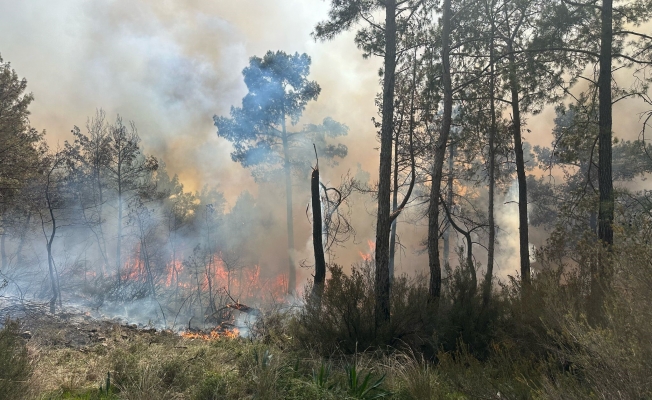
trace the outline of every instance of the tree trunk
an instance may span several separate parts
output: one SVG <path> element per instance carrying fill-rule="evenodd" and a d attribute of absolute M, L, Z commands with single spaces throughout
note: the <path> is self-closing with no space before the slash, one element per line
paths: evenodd
<path fill-rule="evenodd" d="M 509 79 L 511 94 L 511 101 L 513 124 L 513 130 L 515 157 L 517 171 L 518 191 L 519 238 L 520 260 L 520 268 L 522 287 L 525 288 L 530 285 L 530 266 L 528 224 L 527 199 L 527 188 L 523 149 L 521 131 L 521 124 L 519 94 L 519 87 L 515 59 L 512 42 L 508 40 L 507 47 L 509 54 Z"/>
<path fill-rule="evenodd" d="M 294 257 L 295 249 L 294 241 L 292 192 L 291 167 L 289 156 L 289 147 L 285 119 L 285 114 L 282 120 L 282 137 L 284 156 L 284 168 L 286 192 L 286 206 L 287 224 L 288 246 L 289 263 L 288 276 L 288 294 L 293 295 L 296 289 L 296 270 Z"/>
<path fill-rule="evenodd" d="M 147 276 L 146 276 L 151 298 L 156 298 L 154 279 L 153 273 L 151 269 L 150 259 L 146 241 L 146 234 L 144 229 L 143 222 L 139 217 L 139 225 L 141 237 L 141 257 Z"/>
<path fill-rule="evenodd" d="M 50 309 L 50 313 L 54 314 L 55 312 L 56 303 L 57 299 L 60 295 L 57 284 L 58 282 L 56 275 L 52 250 L 52 246 L 56 233 L 57 228 L 56 224 L 56 220 L 54 215 L 52 202 L 50 194 L 50 176 L 53 170 L 52 168 L 48 173 L 45 191 L 46 203 L 50 215 L 52 228 L 49 237 L 46 237 L 46 247 L 48 260 L 49 274 L 52 293 L 52 296 L 49 302 Z"/>
<path fill-rule="evenodd" d="M 602 0 L 601 27 L 600 69 L 598 82 L 599 90 L 599 149 L 598 170 L 599 192 L 598 227 L 598 239 L 608 252 L 613 244 L 614 199 L 612 173 L 612 97 L 611 93 L 612 67 L 612 6 L 613 0 Z M 608 283 L 605 277 L 609 267 L 607 258 L 602 253 L 591 275 L 591 304 L 589 318 L 594 323 L 600 320 L 604 301 L 605 287 Z"/>
<path fill-rule="evenodd" d="M 494 208 L 495 186 L 495 140 L 497 127 L 496 122 L 495 97 L 494 35 L 492 23 L 491 41 L 490 46 L 490 108 L 491 127 L 490 125 L 488 145 L 489 147 L 489 195 L 488 214 L 489 234 L 487 266 L 483 290 L 483 303 L 485 306 L 489 303 L 491 294 L 494 263 L 495 251 L 495 227 Z"/>
<path fill-rule="evenodd" d="M 322 236 L 323 232 L 322 227 L 321 199 L 320 194 L 319 170 L 318 167 L 312 171 L 311 178 L 312 216 L 313 214 L 313 230 L 312 234 L 313 238 L 313 244 L 315 259 L 315 274 L 314 279 L 313 294 L 320 298 L 323 291 L 326 273 L 326 267 L 325 258 L 322 240 Z"/>
<path fill-rule="evenodd" d="M 398 157 L 399 143 L 399 137 L 400 131 L 397 133 L 394 145 L 394 167 L 392 173 L 393 184 L 392 195 L 392 212 L 396 212 L 398 205 L 398 177 L 399 161 Z M 390 235 L 389 258 L 389 269 L 390 289 L 394 278 L 396 236 L 396 230 L 397 218 L 392 221 Z"/>
<path fill-rule="evenodd" d="M 376 230 L 375 268 L 375 322 L 377 328 L 390 320 L 390 286 L 389 263 L 389 239 L 391 226 L 390 213 L 390 194 L 393 126 L 394 108 L 394 98 L 396 55 L 396 0 L 385 0 L 385 48 L 381 137 L 378 196 L 378 204 Z"/>
<path fill-rule="evenodd" d="M 430 273 L 429 292 L 430 300 L 438 303 L 441 292 L 441 267 L 439 255 L 439 204 L 441 181 L 443 173 L 443 163 L 445 158 L 446 148 L 450 132 L 452 115 L 452 89 L 450 65 L 451 4 L 451 0 L 444 0 L 442 15 L 442 71 L 443 93 L 443 110 L 442 129 L 435 145 L 435 149 L 431 187 L 429 198 L 428 221 L 428 236 L 427 243 L 429 259 L 429 269 Z"/>
<path fill-rule="evenodd" d="M 472 245 L 473 243 L 470 231 L 466 231 L 457 225 L 452 218 L 451 212 L 446 203 L 443 199 L 440 199 L 444 208 L 447 217 L 450 222 L 451 226 L 457 231 L 464 236 L 467 243 L 466 254 L 466 264 L 465 268 L 470 279 L 469 297 L 471 298 L 475 295 L 477 288 L 477 276 L 475 268 L 473 261 L 473 251 Z"/>
<path fill-rule="evenodd" d="M 121 269 L 122 265 L 121 260 L 121 247 L 122 231 L 123 209 L 122 187 L 121 166 L 121 161 L 122 160 L 118 159 L 118 172 L 117 176 L 118 180 L 118 206 L 117 229 L 116 259 L 117 282 L 119 288 L 122 282 L 121 277 Z"/>
<path fill-rule="evenodd" d="M 99 225 L 98 227 L 99 233 L 96 237 L 99 248 L 105 264 L 102 268 L 102 272 L 104 269 L 109 267 L 109 261 L 107 252 L 106 241 L 103 231 L 103 205 L 104 199 L 101 180 L 99 166 L 96 166 L 96 181 L 98 192 L 98 221 Z M 97 153 L 95 157 L 100 157 Z"/>
<path fill-rule="evenodd" d="M 0 268 L 6 270 L 8 266 L 6 251 L 6 231 L 5 227 L 2 227 L 2 233 L 0 237 Z"/>

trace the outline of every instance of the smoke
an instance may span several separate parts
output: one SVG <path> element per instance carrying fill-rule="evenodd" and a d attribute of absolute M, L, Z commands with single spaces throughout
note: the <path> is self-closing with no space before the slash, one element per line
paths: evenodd
<path fill-rule="evenodd" d="M 35 94 L 30 124 L 48 131 L 47 139 L 53 148 L 71 138 L 70 131 L 74 125 L 82 127 L 97 108 L 103 108 L 111 120 L 117 113 L 138 127 L 145 153 L 161 157 L 171 175 L 178 174 L 187 191 L 198 191 L 206 185 L 215 186 L 224 193 L 226 212 L 233 211 L 242 193 L 248 190 L 255 200 L 258 214 L 265 223 L 248 228 L 252 236 L 264 231 L 268 236 L 251 241 L 249 250 L 270 275 L 287 269 L 284 194 L 274 183 L 256 185 L 249 171 L 230 159 L 231 145 L 216 135 L 212 115 L 228 115 L 230 106 L 238 106 L 246 91 L 241 72 L 251 56 L 263 56 L 268 50 L 307 53 L 312 59 L 310 79 L 318 82 L 323 89 L 318 101 L 309 103 L 299 124 L 318 123 L 329 116 L 351 128 L 341 142 L 348 147 L 348 156 L 336 167 L 321 167 L 322 179 L 327 186 L 336 186 L 348 170 L 367 184 L 377 181 L 378 157 L 376 131 L 370 119 L 378 114 L 374 99 L 378 89 L 379 58 L 364 60 L 353 42 L 354 32 L 346 33 L 327 43 L 315 43 L 309 35 L 316 23 L 326 17 L 329 2 L 313 0 L 241 0 L 237 1 L 193 0 L 181 2 L 164 2 L 153 0 L 110 0 L 90 2 L 81 0 L 0 1 L 0 53 L 29 83 L 27 88 Z M 401 248 L 397 253 L 396 273 L 425 271 L 427 258 L 422 245 L 427 229 L 422 219 L 419 225 L 404 221 L 423 216 L 422 209 L 411 209 L 397 222 Z M 345 266 L 360 260 L 360 252 L 368 252 L 368 240 L 374 240 L 375 200 L 370 196 L 356 195 L 351 199 L 355 207 L 351 221 L 357 232 L 355 240 L 336 250 L 334 261 Z M 512 188 L 496 212 L 500 227 L 497 266 L 501 279 L 518 269 L 518 223 Z M 297 249 L 297 260 L 311 260 L 310 222 L 302 212 L 309 200 L 309 176 L 295 181 L 295 242 L 304 245 Z M 541 114 L 530 118 L 524 137 L 532 145 L 550 145 L 554 108 L 546 107 Z M 644 110 L 622 102 L 613 110 L 617 137 L 635 139 L 640 128 L 631 113 Z M 60 241 L 57 258 L 78 257 L 85 245 L 77 236 Z M 160 306 L 151 302 L 112 313 L 130 318 L 159 314 Z M 34 265 L 43 264 L 42 236 L 34 236 L 30 242 Z M 310 270 L 298 270 L 300 284 L 310 278 Z M 29 289 L 40 286 L 34 282 Z"/>

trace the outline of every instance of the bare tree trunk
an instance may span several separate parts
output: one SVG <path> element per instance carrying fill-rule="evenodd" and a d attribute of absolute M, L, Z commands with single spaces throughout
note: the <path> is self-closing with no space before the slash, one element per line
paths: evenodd
<path fill-rule="evenodd" d="M 521 131 L 521 124 L 519 94 L 519 86 L 518 82 L 515 58 L 513 50 L 512 42 L 510 39 L 507 44 L 507 50 L 509 53 L 509 79 L 511 94 L 511 99 L 514 145 L 516 166 L 517 170 L 518 192 L 519 237 L 520 261 L 520 269 L 522 285 L 524 289 L 528 287 L 530 283 L 530 267 L 529 244 L 527 203 L 527 187 L 525 167 Z"/>
<path fill-rule="evenodd" d="M 117 229 L 116 259 L 116 263 L 117 279 L 118 287 L 120 287 L 122 282 L 121 277 L 121 270 L 122 266 L 121 259 L 121 246 L 122 232 L 123 210 L 122 185 L 120 173 L 121 168 L 119 160 L 118 169 L 118 206 Z"/>
<path fill-rule="evenodd" d="M 441 267 L 439 251 L 439 204 L 442 175 L 447 143 L 450 133 L 452 114 L 452 89 L 450 65 L 451 6 L 451 0 L 443 0 L 442 29 L 442 71 L 443 93 L 443 115 L 441 133 L 435 145 L 431 187 L 429 198 L 428 219 L 428 236 L 427 243 L 429 259 L 430 280 L 429 285 L 429 292 L 430 300 L 438 304 L 441 293 Z"/>
<path fill-rule="evenodd" d="M 103 193 L 100 175 L 99 167 L 96 167 L 96 183 L 98 187 L 98 221 L 99 225 L 98 228 L 99 232 L 96 236 L 97 241 L 100 251 L 105 263 L 105 267 L 102 268 L 109 268 L 109 261 L 107 252 L 106 241 L 103 231 L 103 222 L 102 218 L 103 212 Z"/>
<path fill-rule="evenodd" d="M 208 288 L 209 303 L 209 307 L 212 312 L 216 312 L 216 308 L 213 289 L 213 282 L 214 272 L 213 268 L 214 262 L 214 249 L 211 243 L 210 232 L 211 234 L 209 219 L 209 209 L 207 206 L 204 210 L 205 215 L 206 231 L 206 244 L 205 248 L 208 255 L 208 261 L 205 267 L 205 270 Z"/>
<path fill-rule="evenodd" d="M 284 168 L 286 192 L 286 201 L 288 248 L 289 261 L 288 278 L 288 294 L 293 295 L 296 289 L 296 269 L 294 257 L 295 253 L 293 219 L 292 181 L 291 178 L 291 166 L 289 156 L 289 146 L 286 128 L 285 116 L 284 114 L 282 121 L 282 137 L 284 156 Z"/>
<path fill-rule="evenodd" d="M 311 178 L 311 187 L 313 226 L 313 245 L 315 257 L 315 271 L 313 293 L 319 300 L 323 291 L 326 272 L 326 267 L 325 258 L 322 240 L 322 220 L 319 175 L 319 170 L 318 166 L 312 171 Z"/>
<path fill-rule="evenodd" d="M 612 42 L 613 38 L 612 27 L 613 0 L 603 0 L 601 16 L 601 35 L 600 68 L 598 83 L 599 89 L 599 149 L 598 170 L 599 192 L 598 227 L 598 239 L 608 252 L 613 244 L 614 200 L 612 170 L 612 96 L 611 91 L 612 69 Z M 601 253 L 600 258 L 591 275 L 591 306 L 589 310 L 589 319 L 594 323 L 600 322 L 602 310 L 607 282 L 606 275 L 609 267 L 607 258 Z"/>
<path fill-rule="evenodd" d="M 144 226 L 144 221 L 142 221 L 141 216 L 138 216 L 138 220 L 141 239 L 141 246 L 140 251 L 141 259 L 145 268 L 146 273 L 146 277 L 149 288 L 151 299 L 156 297 L 153 273 L 151 269 L 150 260 L 147 243 L 146 242 L 146 234 Z"/>
<path fill-rule="evenodd" d="M 376 230 L 375 268 L 375 323 L 378 328 L 390 320 L 390 284 L 389 261 L 389 239 L 391 227 L 390 210 L 390 194 L 393 126 L 396 55 L 396 0 L 385 0 L 385 45 L 382 116 L 378 196 L 378 204 Z"/>
<path fill-rule="evenodd" d="M 487 268 L 484 282 L 483 293 L 483 303 L 485 306 L 489 303 L 491 295 L 495 252 L 495 227 L 494 208 L 495 186 L 495 140 L 497 127 L 496 122 L 495 97 L 495 69 L 494 62 L 495 58 L 494 47 L 494 27 L 492 22 L 492 27 L 490 47 L 490 110 L 491 123 L 488 142 L 489 150 L 489 196 L 488 213 L 489 235 L 487 263 Z"/>
<path fill-rule="evenodd" d="M 394 219 L 391 224 L 389 254 L 389 270 L 390 288 L 393 281 L 395 272 L 396 234 L 396 229 L 397 219 Z M 393 176 L 393 182 L 394 184 L 392 192 L 392 212 L 396 212 L 398 205 L 398 157 L 396 156 L 398 153 L 398 135 L 395 144 L 395 153 Z"/>
<path fill-rule="evenodd" d="M 55 162 L 55 166 L 50 169 L 47 176 L 45 191 L 46 203 L 51 221 L 51 229 L 50 236 L 46 235 L 46 247 L 48 260 L 49 274 L 52 293 L 52 296 L 49 302 L 50 309 L 50 313 L 54 314 L 55 312 L 56 303 L 57 299 L 60 295 L 52 251 L 52 246 L 56 233 L 57 228 L 50 191 L 51 175 L 56 165 L 56 160 Z M 42 216 L 41 218 L 43 231 L 45 235 L 45 223 Z"/>

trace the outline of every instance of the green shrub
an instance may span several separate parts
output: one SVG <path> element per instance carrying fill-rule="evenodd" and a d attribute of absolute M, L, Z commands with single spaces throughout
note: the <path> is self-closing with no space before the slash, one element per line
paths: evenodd
<path fill-rule="evenodd" d="M 14 400 L 23 398 L 29 377 L 31 373 L 31 367 L 29 362 L 27 350 L 25 342 L 20 336 L 19 326 L 18 322 L 7 319 L 2 330 L 0 330 L 0 399 Z"/>
<path fill-rule="evenodd" d="M 305 296 L 305 305 L 300 311 L 290 329 L 292 334 L 302 346 L 314 349 L 323 355 L 330 355 L 336 352 L 352 354 L 373 348 L 400 347 L 406 346 L 419 351 L 434 350 L 432 336 L 434 329 L 435 316 L 434 307 L 427 302 L 428 291 L 422 279 L 409 280 L 405 277 L 396 278 L 393 283 L 391 296 L 391 322 L 381 330 L 376 329 L 374 317 L 374 294 L 373 271 L 369 263 L 354 267 L 350 275 L 345 274 L 340 266 L 334 265 L 330 267 L 331 277 L 327 280 L 321 299 L 317 300 L 309 294 Z M 306 293 L 312 292 L 307 288 Z"/>

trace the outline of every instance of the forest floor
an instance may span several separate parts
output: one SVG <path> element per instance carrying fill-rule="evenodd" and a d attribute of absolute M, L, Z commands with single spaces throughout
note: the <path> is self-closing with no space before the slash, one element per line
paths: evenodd
<path fill-rule="evenodd" d="M 68 307 L 54 315 L 50 314 L 46 304 L 31 303 L 21 308 L 0 308 L 0 317 L 18 319 L 20 326 L 20 334 L 26 342 L 31 370 L 26 398 L 31 399 L 252 399 L 298 399 L 393 398 L 415 398 L 402 396 L 396 397 L 388 390 L 391 384 L 371 360 L 361 361 L 352 369 L 343 363 L 336 363 L 305 352 L 297 352 L 291 344 L 292 337 L 284 336 L 255 340 L 224 334 L 210 336 L 210 332 L 186 334 L 127 323 L 117 319 L 109 320 L 96 319 L 81 308 Z M 360 375 L 351 380 L 351 372 Z"/>

